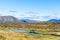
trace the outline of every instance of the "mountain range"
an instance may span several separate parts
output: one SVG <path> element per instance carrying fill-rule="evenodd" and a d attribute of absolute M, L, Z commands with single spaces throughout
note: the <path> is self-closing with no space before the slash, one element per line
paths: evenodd
<path fill-rule="evenodd" d="M 46 21 L 40 21 L 28 19 L 23 18 L 25 19 L 19 19 L 15 17 L 11 16 L 0 16 L 0 23 L 35 23 L 46 22 L 56 22 L 60 23 L 60 19 L 50 19 Z"/>
<path fill-rule="evenodd" d="M 57 23 L 55 22 L 60 23 L 60 19 L 51 19 L 46 22 L 54 22 Z"/>
<path fill-rule="evenodd" d="M 35 23 L 46 22 L 58 23 L 60 23 L 60 19 L 51 19 L 44 21 L 38 21 L 36 20 L 24 19 L 19 20 L 24 23 Z"/>
<path fill-rule="evenodd" d="M 20 22 L 23 23 L 39 23 L 40 21 L 28 19 L 21 19 Z"/>

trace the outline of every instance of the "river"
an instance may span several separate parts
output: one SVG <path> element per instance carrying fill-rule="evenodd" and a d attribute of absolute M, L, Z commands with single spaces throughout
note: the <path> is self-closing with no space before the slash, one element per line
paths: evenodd
<path fill-rule="evenodd" d="M 22 30 L 9 30 L 9 32 L 16 32 L 23 33 L 35 35 L 40 36 L 52 36 L 54 35 L 46 34 L 38 34 L 34 31 Z M 56 38 L 60 38 L 60 36 L 55 36 Z"/>

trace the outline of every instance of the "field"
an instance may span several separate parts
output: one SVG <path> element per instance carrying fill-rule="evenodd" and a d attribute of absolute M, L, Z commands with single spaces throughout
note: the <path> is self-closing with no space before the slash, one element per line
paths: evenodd
<path fill-rule="evenodd" d="M 60 23 L 47 23 L 43 22 L 45 23 L 24 23 L 12 24 L 0 24 L 0 40 L 60 40 L 60 38 L 56 38 L 55 35 L 58 36 L 60 36 Z M 39 34 L 49 34 L 53 36 L 40 36 L 28 34 L 22 33 L 12 32 L 8 32 L 8 30 L 31 30 L 29 31 L 33 30 L 37 32 Z"/>
<path fill-rule="evenodd" d="M 38 36 L 32 35 L 21 33 L 9 32 L 0 32 L 0 40 L 60 40 L 60 39 L 53 36 Z"/>

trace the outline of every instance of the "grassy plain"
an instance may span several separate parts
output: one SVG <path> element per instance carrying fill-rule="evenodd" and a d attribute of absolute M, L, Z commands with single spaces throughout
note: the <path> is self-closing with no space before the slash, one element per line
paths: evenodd
<path fill-rule="evenodd" d="M 0 40 L 60 40 L 60 38 L 56 38 L 55 36 L 39 36 L 27 34 L 23 33 L 11 32 L 7 32 L 7 30 L 31 30 L 29 31 L 33 30 L 37 32 L 38 33 L 43 34 L 47 34 L 56 35 L 60 35 L 60 23 L 47 23 L 43 22 L 45 23 L 24 23 L 12 24 L 0 24 Z"/>
<path fill-rule="evenodd" d="M 57 38 L 53 36 L 39 36 L 33 35 L 22 33 L 10 32 L 0 32 L 0 40 L 60 40 L 60 38 Z"/>

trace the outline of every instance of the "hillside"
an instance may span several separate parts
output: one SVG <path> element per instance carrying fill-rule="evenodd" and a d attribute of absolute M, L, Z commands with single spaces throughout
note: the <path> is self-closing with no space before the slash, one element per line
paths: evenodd
<path fill-rule="evenodd" d="M 51 19 L 46 22 L 54 22 L 57 23 L 55 22 L 60 23 L 60 19 Z"/>
<path fill-rule="evenodd" d="M 12 16 L 0 16 L 0 23 L 18 23 L 19 22 L 18 19 Z"/>

